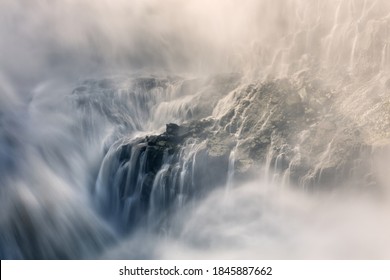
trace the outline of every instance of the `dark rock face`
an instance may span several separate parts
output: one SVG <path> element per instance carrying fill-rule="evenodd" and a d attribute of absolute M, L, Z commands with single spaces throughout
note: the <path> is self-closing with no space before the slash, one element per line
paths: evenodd
<path fill-rule="evenodd" d="M 177 124 L 171 123 L 166 125 L 166 134 L 170 135 L 174 135 L 175 136 L 179 134 L 179 130 L 180 128 Z"/>
<path fill-rule="evenodd" d="M 101 174 L 105 173 L 99 187 L 106 189 L 102 194 L 103 203 L 113 219 L 120 218 L 116 222 L 127 231 L 131 230 L 133 226 L 142 222 L 153 223 L 182 205 L 189 200 L 201 197 L 215 186 L 226 184 L 228 168 L 229 152 L 223 154 L 213 155 L 208 152 L 204 142 L 208 135 L 207 129 L 212 122 L 202 121 L 190 123 L 182 126 L 171 123 L 166 125 L 166 131 L 159 135 L 154 135 L 136 139 L 111 149 L 102 167 Z M 147 215 L 154 211 L 152 221 Z"/>

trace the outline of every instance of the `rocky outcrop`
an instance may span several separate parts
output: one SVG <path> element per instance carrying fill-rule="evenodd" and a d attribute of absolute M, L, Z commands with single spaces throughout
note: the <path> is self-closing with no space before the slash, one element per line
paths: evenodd
<path fill-rule="evenodd" d="M 166 125 L 166 131 L 159 135 L 150 135 L 125 142 L 120 142 L 113 146 L 108 152 L 101 168 L 97 186 L 98 195 L 101 199 L 101 204 L 105 206 L 104 213 L 109 213 L 110 219 L 114 219 L 123 228 L 128 231 L 141 222 L 150 223 L 158 223 L 159 219 L 167 215 L 190 200 L 202 197 L 215 186 L 226 184 L 230 151 L 216 154 L 209 151 L 206 144 L 206 140 L 210 136 L 212 121 L 204 120 L 180 125 L 172 123 Z"/>
<path fill-rule="evenodd" d="M 231 106 L 226 108 L 217 121 L 220 131 L 215 134 L 226 140 L 224 134 L 228 133 L 237 142 L 237 150 L 235 154 L 235 171 L 239 174 L 263 167 L 268 171 L 294 184 L 306 187 L 336 186 L 346 180 L 350 180 L 356 173 L 366 174 L 370 167 L 365 165 L 360 159 L 366 157 L 371 151 L 371 146 L 364 141 L 360 128 L 347 116 L 340 114 L 332 102 L 332 92 L 325 92 L 322 88 L 311 85 L 299 85 L 287 80 L 277 80 L 259 84 L 249 85 L 228 96 Z"/>
<path fill-rule="evenodd" d="M 347 116 L 340 114 L 332 102 L 332 92 L 327 92 L 314 84 L 299 85 L 287 80 L 277 80 L 259 84 L 251 84 L 230 93 L 220 104 L 228 104 L 221 108 L 216 108 L 213 118 L 207 118 L 208 126 L 203 126 L 200 121 L 182 125 L 182 129 L 192 131 L 187 137 L 204 140 L 206 144 L 207 153 L 211 156 L 226 156 L 234 150 L 234 171 L 237 178 L 244 178 L 262 168 L 273 177 L 281 177 L 293 184 L 310 188 L 335 187 L 353 178 L 358 182 L 367 183 L 360 179 L 370 172 L 369 163 L 360 159 L 370 157 L 373 147 L 365 141 L 363 136 L 364 132 Z M 194 126 L 199 129 L 194 131 Z"/>
<path fill-rule="evenodd" d="M 355 187 L 361 185 L 376 185 L 375 178 L 371 174 L 370 162 L 360 160 L 371 155 L 373 146 L 365 141 L 364 131 L 347 116 L 340 114 L 334 101 L 333 93 L 324 89 L 314 82 L 300 84 L 289 80 L 273 80 L 263 83 L 251 84 L 237 88 L 220 99 L 210 116 L 181 123 L 168 123 L 164 133 L 157 135 L 151 135 L 129 140 L 120 140 L 110 148 L 103 163 L 97 185 L 97 189 L 110 214 L 129 230 L 135 224 L 141 222 L 158 223 L 167 215 L 190 200 L 200 197 L 215 187 L 228 185 L 228 180 L 240 180 L 248 178 L 261 170 L 268 179 L 312 189 L 337 187 L 353 179 Z"/>

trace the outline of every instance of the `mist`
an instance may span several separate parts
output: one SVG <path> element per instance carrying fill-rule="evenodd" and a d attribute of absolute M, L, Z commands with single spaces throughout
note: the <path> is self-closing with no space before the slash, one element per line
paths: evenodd
<path fill-rule="evenodd" d="M 156 241 L 156 246 L 143 254 L 153 258 L 176 259 L 244 259 L 389 259 L 388 237 L 390 226 L 388 219 L 389 204 L 381 202 L 360 194 L 345 194 L 335 193 L 310 196 L 301 192 L 286 190 L 260 182 L 252 183 L 241 186 L 231 192 L 231 196 L 221 200 L 222 193 L 215 193 L 189 213 L 176 229 L 177 236 Z M 120 254 L 115 252 L 114 257 L 128 258 L 131 254 L 134 244 L 127 245 L 121 244 Z"/>
<path fill-rule="evenodd" d="M 308 66 L 329 68 L 333 71 L 336 65 L 354 73 L 366 71 L 376 72 L 389 68 L 388 44 L 385 38 L 388 32 L 389 4 L 385 1 L 342 1 L 338 0 L 326 1 L 264 1 L 245 0 L 238 3 L 234 1 L 182 1 L 170 0 L 163 3 L 159 1 L 82 1 L 19 1 L 1 1 L 2 69 L 12 75 L 22 75 L 26 79 L 39 75 L 46 77 L 51 74 L 76 75 L 88 73 L 117 71 L 121 69 L 134 72 L 143 70 L 151 71 L 204 73 L 230 71 L 279 74 L 291 74 Z"/>
<path fill-rule="evenodd" d="M 389 259 L 390 227 L 388 216 L 390 208 L 388 164 L 390 159 L 388 151 L 390 132 L 389 99 L 390 87 L 390 1 L 334 0 L 327 1 L 285 0 L 215 0 L 211 1 L 147 0 L 84 0 L 2 0 L 0 4 L 0 243 L 0 258 L 114 258 L 198 259 Z M 147 135 L 164 135 L 165 123 L 187 124 L 195 121 L 214 122 L 209 135 L 215 136 L 222 131 L 236 142 L 228 148 L 236 152 L 228 154 L 227 183 L 203 186 L 206 190 L 183 206 L 180 199 L 190 194 L 179 193 L 180 207 L 167 210 L 168 221 L 156 232 L 144 225 L 127 233 L 109 217 L 109 211 L 99 204 L 102 189 L 121 195 L 122 179 L 118 179 L 125 166 L 140 174 L 137 183 L 147 181 L 148 174 L 136 171 L 144 162 L 146 156 L 120 163 L 124 156 L 116 154 L 124 146 L 139 145 L 135 141 Z M 222 123 L 230 111 L 239 114 L 239 101 L 246 99 L 241 94 L 251 87 L 260 88 L 269 81 L 289 85 L 286 94 L 295 93 L 301 104 L 314 106 L 318 112 L 319 133 L 313 137 L 303 138 L 317 125 L 314 121 L 291 135 L 291 150 L 297 152 L 282 175 L 278 173 L 276 160 L 260 158 L 250 169 L 250 175 L 234 176 L 240 159 L 240 144 L 257 137 L 254 132 L 245 140 L 242 135 L 248 116 L 241 114 L 223 128 Z M 369 147 L 370 152 L 353 159 L 353 164 L 368 166 L 364 180 L 351 171 L 342 183 L 328 183 L 326 188 L 317 180 L 311 190 L 300 180 L 284 180 L 296 162 L 308 164 L 321 173 L 338 153 L 340 146 L 353 145 L 360 140 L 357 150 Z M 197 157 L 207 147 L 220 144 L 201 138 L 181 145 L 177 166 L 168 160 L 153 174 L 164 174 L 175 167 L 182 181 L 202 163 Z M 265 127 L 276 106 L 272 101 L 258 114 Z M 360 131 L 353 136 L 337 143 L 337 136 L 349 129 Z M 265 153 L 272 156 L 273 148 L 279 144 L 275 141 L 270 143 Z M 330 139 L 326 146 L 316 145 L 315 139 Z M 238 131 L 230 131 L 234 121 L 238 123 Z M 300 158 L 309 153 L 308 163 Z M 132 197 L 125 201 L 131 209 Z M 161 183 L 155 177 L 152 186 Z M 309 172 L 305 176 L 311 179 L 315 176 Z M 248 97 L 247 103 L 258 102 Z M 224 170 L 218 163 L 213 168 Z M 73 244 L 64 249 L 62 244 Z"/>

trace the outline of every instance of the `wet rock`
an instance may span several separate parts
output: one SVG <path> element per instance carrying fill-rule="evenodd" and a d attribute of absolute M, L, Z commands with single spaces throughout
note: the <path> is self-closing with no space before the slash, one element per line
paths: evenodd
<path fill-rule="evenodd" d="M 330 92 L 324 92 L 319 83 L 307 84 L 299 84 L 286 80 L 273 80 L 240 88 L 225 97 L 223 104 L 216 115 L 180 124 L 167 123 L 165 132 L 158 135 L 151 135 L 133 140 L 112 150 L 119 162 L 109 167 L 115 178 L 113 187 L 118 189 L 113 195 L 118 194 L 119 207 L 126 217 L 126 222 L 130 225 L 140 221 L 143 214 L 149 211 L 166 212 L 216 187 L 225 185 L 229 167 L 234 168 L 235 178 L 245 179 L 262 169 L 269 172 L 270 177 L 286 178 L 291 184 L 312 188 L 328 188 L 340 186 L 352 177 L 362 178 L 371 171 L 369 166 L 358 159 L 369 155 L 370 145 L 365 142 L 366 135 L 355 123 L 335 109 Z M 133 199 L 137 201 L 127 205 Z"/>
<path fill-rule="evenodd" d="M 355 161 L 363 155 L 360 150 L 355 148 L 364 145 L 363 135 L 353 122 L 335 110 L 331 100 L 332 92 L 326 92 L 318 80 L 305 85 L 297 85 L 285 79 L 270 81 L 257 85 L 252 84 L 235 93 L 231 105 L 217 122 L 219 126 L 218 132 L 211 137 L 208 143 L 208 149 L 216 154 L 223 153 L 232 148 L 229 143 L 238 143 L 236 155 L 235 168 L 237 174 L 269 164 L 270 171 L 283 174 L 288 171 L 291 183 L 299 185 L 304 181 L 311 186 L 338 185 L 341 181 L 350 179 L 351 170 L 356 168 Z M 363 174 L 369 166 L 359 166 Z M 218 136 L 222 130 L 226 133 L 222 136 Z"/>
<path fill-rule="evenodd" d="M 170 123 L 166 125 L 166 134 L 176 136 L 178 135 L 180 127 L 179 126 L 179 125 L 172 123 Z"/>

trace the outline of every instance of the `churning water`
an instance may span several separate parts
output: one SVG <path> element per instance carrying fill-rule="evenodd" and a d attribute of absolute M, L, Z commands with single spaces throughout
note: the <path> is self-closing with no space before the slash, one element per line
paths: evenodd
<path fill-rule="evenodd" d="M 322 0 L 166 1 L 86 1 L 2 0 L 0 4 L 0 259 L 17 259 L 196 258 L 260 258 L 271 259 L 390 258 L 389 144 L 390 126 L 390 2 L 385 0 Z M 168 123 L 190 125 L 191 137 L 187 131 L 177 141 L 177 127 Z"/>

